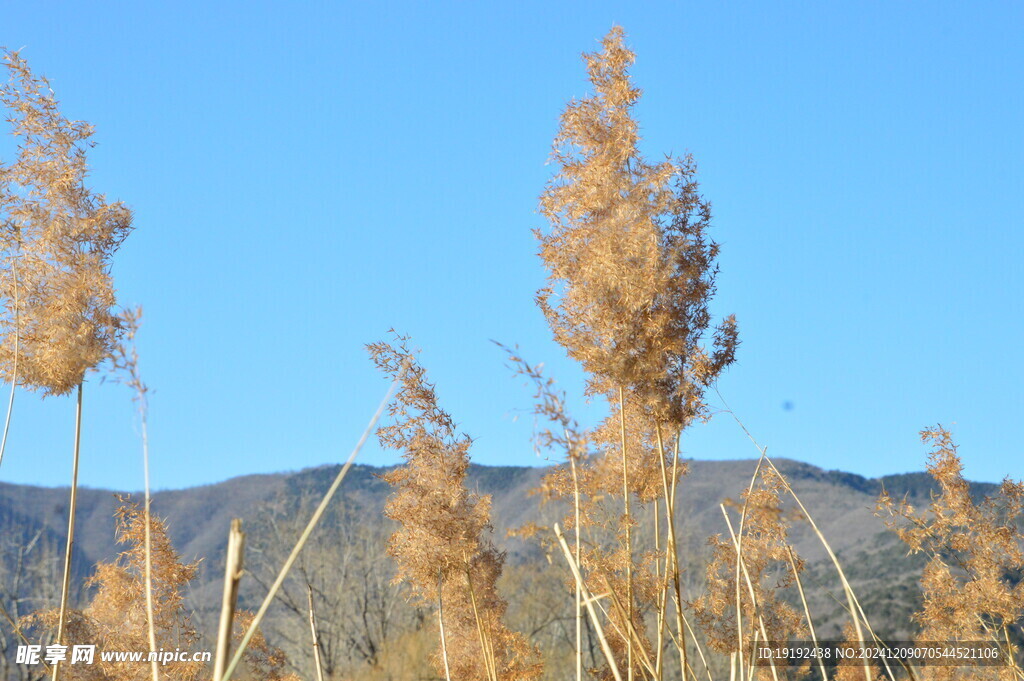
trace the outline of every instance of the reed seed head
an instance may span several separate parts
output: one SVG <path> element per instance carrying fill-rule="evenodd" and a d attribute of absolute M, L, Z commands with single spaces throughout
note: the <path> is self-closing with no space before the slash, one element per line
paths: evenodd
<path fill-rule="evenodd" d="M 6 379 L 47 395 L 67 394 L 83 380 L 85 373 L 108 358 L 116 345 L 120 322 L 112 311 L 116 302 L 110 270 L 111 257 L 132 230 L 132 213 L 122 202 L 110 202 L 86 188 L 86 152 L 92 145 L 92 126 L 65 118 L 46 79 L 35 76 L 17 52 L 5 52 L 4 61 L 11 78 L 0 89 L 0 101 L 9 112 L 8 120 L 19 143 L 17 159 L 0 167 L 0 240 L 5 256 L 0 266 L 0 296 L 4 310 L 0 320 L 0 370 Z"/>

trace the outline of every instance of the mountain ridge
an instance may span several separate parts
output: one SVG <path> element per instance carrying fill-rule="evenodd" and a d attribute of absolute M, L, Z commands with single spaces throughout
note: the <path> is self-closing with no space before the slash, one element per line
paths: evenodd
<path fill-rule="evenodd" d="M 812 514 L 837 555 L 864 608 L 882 613 L 881 628 L 894 634 L 908 634 L 910 614 L 919 604 L 917 585 L 921 557 L 909 557 L 905 546 L 875 514 L 876 499 L 883 488 L 922 507 L 935 487 L 928 473 L 916 472 L 871 478 L 788 459 L 772 459 Z M 242 517 L 254 570 L 273 575 L 277 564 L 255 548 L 281 539 L 267 535 L 267 519 L 274 510 L 294 528 L 301 527 L 342 466 L 325 464 L 292 472 L 242 475 L 217 483 L 154 493 L 153 511 L 167 522 L 171 542 L 184 561 L 199 561 L 199 570 L 188 592 L 189 606 L 205 629 L 213 626 L 220 600 L 227 535 L 231 518 Z M 719 460 L 687 460 L 688 473 L 680 482 L 677 508 L 680 553 L 687 561 L 687 587 L 694 596 L 709 558 L 708 536 L 726 533 L 721 504 L 728 499 L 738 499 L 750 480 L 758 461 L 752 459 Z M 541 544 L 510 535 L 510 530 L 530 524 L 548 528 L 561 519 L 562 510 L 532 494 L 551 467 L 471 465 L 467 472 L 467 488 L 490 496 L 494 543 L 505 553 L 510 570 L 545 563 Z M 379 538 L 365 559 L 380 561 L 381 570 L 391 570 L 383 542 L 394 523 L 382 515 L 390 489 L 380 474 L 395 467 L 354 464 L 318 530 L 323 542 L 342 544 L 347 536 L 346 523 L 373 528 Z M 37 535 L 50 544 L 53 560 L 63 554 L 68 489 L 0 483 L 0 526 L 12 534 L 14 542 L 26 542 Z M 84 584 L 97 563 L 113 560 L 121 549 L 114 541 L 114 515 L 120 491 L 82 487 L 79 491 L 73 571 L 78 604 L 88 598 Z M 833 597 L 841 591 L 828 555 L 807 523 L 795 522 L 790 530 L 790 542 L 807 563 L 808 582 L 819 586 L 807 597 L 822 633 L 844 618 Z M 242 591 L 242 607 L 251 607 L 262 599 L 262 582 L 253 578 Z M 978 497 L 998 489 L 993 483 L 971 483 L 972 492 Z M 0 554 L 0 570 L 9 558 Z M 638 508 L 638 518 L 652 509 Z"/>

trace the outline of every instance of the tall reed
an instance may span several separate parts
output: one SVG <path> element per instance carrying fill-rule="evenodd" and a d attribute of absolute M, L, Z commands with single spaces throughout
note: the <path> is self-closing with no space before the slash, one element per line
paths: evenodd
<path fill-rule="evenodd" d="M 939 487 L 927 508 L 919 510 L 905 499 L 897 500 L 885 491 L 878 500 L 878 512 L 914 553 L 922 553 L 930 558 L 921 577 L 923 606 L 913 619 L 922 627 L 917 638 L 924 642 L 947 641 L 988 641 L 1002 651 L 1006 664 L 1004 668 L 989 672 L 989 678 L 1024 679 L 1019 645 L 1024 636 L 1024 483 L 1006 478 L 995 493 L 976 502 L 969 484 L 963 477 L 963 465 L 951 433 L 940 425 L 920 432 L 922 441 L 933 446 L 929 456 L 928 471 Z M 986 676 L 977 670 L 964 671 L 953 667 L 930 669 L 930 677 L 938 681 Z"/>
<path fill-rule="evenodd" d="M 503 621 L 507 603 L 497 592 L 496 583 L 502 572 L 504 557 L 490 540 L 490 498 L 470 492 L 466 486 L 471 439 L 457 432 L 451 416 L 439 407 L 434 385 L 427 380 L 425 371 L 407 347 L 407 338 L 398 336 L 395 345 L 381 342 L 367 346 L 373 361 L 381 371 L 402 381 L 390 410 L 392 423 L 379 429 L 378 436 L 383 447 L 401 451 L 405 464 L 382 476 L 395 490 L 385 506 L 385 515 L 399 523 L 387 549 L 397 566 L 397 580 L 408 583 L 416 599 L 427 608 L 442 603 L 440 653 L 433 658 L 438 673 L 463 681 L 506 681 L 534 679 L 542 672 L 535 653 L 522 634 L 508 630 Z"/>
<path fill-rule="evenodd" d="M 35 76 L 17 52 L 6 52 L 3 59 L 11 79 L 0 88 L 0 101 L 7 110 L 19 150 L 16 160 L 0 167 L 0 244 L 5 254 L 0 289 L 5 311 L 0 318 L 0 371 L 6 379 L 45 396 L 70 394 L 83 380 L 87 372 L 109 357 L 116 346 L 120 326 L 110 268 L 112 256 L 132 230 L 132 212 L 123 202 L 111 202 L 87 188 L 86 152 L 92 145 L 93 128 L 86 123 L 65 118 L 46 79 Z"/>
<path fill-rule="evenodd" d="M 61 617 L 65 618 L 69 660 L 72 645 L 96 645 L 98 651 L 142 651 L 151 649 L 149 617 L 151 603 L 157 650 L 190 649 L 200 639 L 184 603 L 186 587 L 196 574 L 198 563 L 185 563 L 174 549 L 168 537 L 166 523 L 155 517 L 147 517 L 146 510 L 126 497 L 121 497 L 116 516 L 116 539 L 125 547 L 116 560 L 99 564 L 87 582 L 93 596 L 85 608 L 43 611 L 26 619 L 28 623 L 53 628 Z M 103 660 L 97 652 L 92 664 L 67 664 L 61 674 L 68 681 L 124 681 L 145 678 L 149 672 L 149 665 L 133 666 L 121 661 Z M 175 661 L 162 666 L 161 678 L 167 681 L 198 681 L 203 671 L 203 662 Z"/>
<path fill-rule="evenodd" d="M 0 318 L 0 372 L 10 383 L 47 395 L 65 395 L 77 389 L 77 401 L 71 489 L 60 615 L 55 639 L 62 643 L 70 587 L 79 464 L 83 383 L 85 374 L 110 356 L 117 344 L 119 320 L 113 311 L 116 302 L 110 271 L 111 257 L 131 231 L 132 212 L 121 202 L 110 203 L 86 187 L 86 151 L 91 146 L 92 126 L 65 118 L 46 79 L 34 75 L 18 52 L 5 52 L 4 59 L 10 78 L 0 89 L 0 102 L 8 111 L 13 133 L 18 140 L 17 159 L 0 167 L 0 246 L 4 253 L 0 291 L 5 313 Z M 53 667 L 53 680 L 57 681 L 62 665 Z"/>
<path fill-rule="evenodd" d="M 123 340 L 114 348 L 112 362 L 116 380 L 123 382 L 133 391 L 133 399 L 138 410 L 143 459 L 144 485 L 145 543 L 145 577 L 147 624 L 151 652 L 157 651 L 154 612 L 152 578 L 151 505 L 150 466 L 148 427 L 148 401 L 149 389 L 142 378 L 139 366 L 139 358 L 136 341 L 142 318 L 142 307 L 125 310 L 121 318 L 125 331 Z M 155 658 L 150 664 L 152 680 L 159 681 L 159 666 Z"/>
<path fill-rule="evenodd" d="M 571 511 L 564 520 L 565 526 L 573 531 L 572 562 L 578 572 L 582 563 L 583 546 L 581 536 L 584 508 L 583 492 L 584 485 L 581 479 L 581 465 L 588 455 L 590 436 L 568 412 L 565 393 L 556 389 L 553 379 L 544 376 L 541 365 L 531 365 L 517 351 L 498 344 L 505 351 L 516 373 L 529 379 L 534 388 L 534 415 L 551 425 L 542 428 L 536 433 L 537 445 L 540 449 L 557 449 L 563 452 L 568 466 L 557 467 L 545 476 L 542 485 L 546 499 L 563 498 L 571 500 Z M 586 588 L 582 577 L 573 579 L 575 602 L 575 669 L 577 681 L 583 681 L 583 665 L 584 592 Z"/>
<path fill-rule="evenodd" d="M 581 556 L 584 572 L 603 581 L 623 602 L 609 614 L 611 647 L 622 650 L 622 676 L 631 681 L 653 655 L 641 610 L 652 606 L 661 611 L 654 640 L 661 644 L 667 603 L 675 607 L 675 635 L 684 668 L 686 652 L 674 509 L 677 478 L 685 472 L 675 453 L 681 432 L 695 419 L 707 416 L 702 394 L 734 360 L 739 338 L 735 321 L 731 316 L 712 329 L 708 306 L 715 290 L 717 245 L 706 236 L 711 221 L 710 204 L 700 196 L 691 157 L 651 163 L 639 151 L 639 127 L 631 112 L 641 94 L 627 73 L 636 56 L 626 47 L 623 30 L 615 26 L 603 40 L 601 52 L 583 55 L 594 94 L 567 104 L 552 155 L 558 169 L 540 198 L 541 211 L 549 223 L 548 231 L 536 231 L 549 280 L 536 297 L 556 339 L 588 374 L 587 392 L 606 397 L 611 413 L 592 438 L 602 453 L 583 466 L 589 490 L 585 497 L 620 498 L 619 548 L 612 551 L 592 550 Z M 659 498 L 666 513 L 663 568 L 640 569 L 634 549 L 634 502 L 652 503 Z"/>

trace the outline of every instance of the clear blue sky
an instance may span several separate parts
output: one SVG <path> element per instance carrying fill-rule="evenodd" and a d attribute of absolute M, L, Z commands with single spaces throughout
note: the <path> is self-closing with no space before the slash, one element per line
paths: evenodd
<path fill-rule="evenodd" d="M 984 480 L 1024 476 L 1021 436 L 1024 175 L 1022 5 L 1014 2 L 564 3 L 209 3 L 16 3 L 4 8 L 0 44 L 21 49 L 34 70 L 50 78 L 67 115 L 96 125 L 92 187 L 134 207 L 137 229 L 115 260 L 121 301 L 145 306 L 141 367 L 150 386 L 153 480 L 158 489 L 206 483 L 241 474 L 295 469 L 344 459 L 386 387 L 361 348 L 393 326 L 414 336 L 446 406 L 477 441 L 472 455 L 480 463 L 534 465 L 528 390 L 510 375 L 490 338 L 513 344 L 575 391 L 581 375 L 553 342 L 531 296 L 544 279 L 530 229 L 543 226 L 536 199 L 552 169 L 545 163 L 564 103 L 588 91 L 580 55 L 618 22 L 639 56 L 633 76 L 646 93 L 638 109 L 648 155 L 694 153 L 705 193 L 713 202 L 722 254 L 716 313 L 738 315 L 744 346 L 720 390 L 772 454 L 869 475 L 922 469 L 925 453 L 917 430 L 940 421 L 955 430 L 970 476 Z M 140 488 L 140 453 L 128 389 L 92 378 L 87 386 L 82 481 L 89 486 Z M 0 481 L 60 485 L 70 478 L 72 401 L 20 394 Z M 734 424 L 723 418 L 688 434 L 685 454 L 697 458 L 748 458 L 756 453 Z M 362 461 L 390 463 L 395 457 L 371 446 Z M 592 422 L 601 410 L 575 401 L 579 414 Z M 10 136 L 0 143 L 1 157 L 10 158 Z"/>

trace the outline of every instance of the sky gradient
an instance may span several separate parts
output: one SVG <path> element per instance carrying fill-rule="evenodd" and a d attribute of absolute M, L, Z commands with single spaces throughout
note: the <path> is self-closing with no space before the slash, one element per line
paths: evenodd
<path fill-rule="evenodd" d="M 291 470 L 345 459 L 387 386 L 368 361 L 363 344 L 385 338 L 390 327 L 411 335 L 448 411 L 475 440 L 473 459 L 483 464 L 542 465 L 531 445 L 530 391 L 508 371 L 493 340 L 516 345 L 576 395 L 583 377 L 554 342 L 532 298 L 544 277 L 531 229 L 545 226 L 536 201 L 553 169 L 546 162 L 564 103 L 588 92 L 580 52 L 593 50 L 612 24 L 622 24 L 638 59 L 632 75 L 645 94 L 636 110 L 647 156 L 692 153 L 716 218 L 712 234 L 722 245 L 715 315 L 737 314 L 742 342 L 737 362 L 720 383 L 721 394 L 771 454 L 871 476 L 923 469 L 926 451 L 916 433 L 939 421 L 954 430 L 970 478 L 1024 477 L 1018 430 L 1021 421 L 1024 178 L 1022 4 L 1006 2 L 714 3 L 187 3 L 17 4 L 5 8 L 0 40 L 51 81 L 66 115 L 95 124 L 91 188 L 134 207 L 136 231 L 114 259 L 120 302 L 146 308 L 140 347 L 143 376 L 152 389 L 150 427 L 154 488 L 184 487 L 251 473 Z M 96 375 L 87 382 L 81 480 L 87 486 L 138 489 L 142 484 L 140 444 L 129 391 Z M 0 481 L 63 486 L 70 479 L 73 402 L 19 392 Z M 751 458 L 757 453 L 726 414 L 686 434 L 684 454 L 701 459 Z M 594 423 L 603 409 L 577 397 L 570 402 L 582 421 Z M 360 461 L 391 464 L 397 456 L 371 445 Z M 4 135 L 0 158 L 11 159 L 12 139 Z"/>

